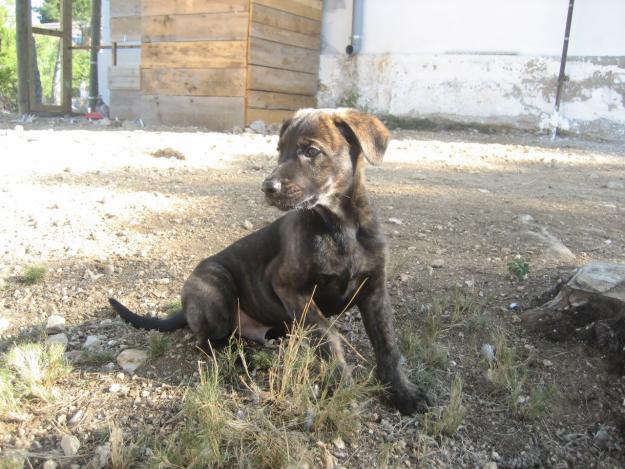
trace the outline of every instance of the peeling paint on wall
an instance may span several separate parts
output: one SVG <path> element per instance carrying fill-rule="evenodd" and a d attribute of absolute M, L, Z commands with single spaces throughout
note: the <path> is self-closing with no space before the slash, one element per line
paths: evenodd
<path fill-rule="evenodd" d="M 554 105 L 568 0 L 512 0 L 505 2 L 494 0 L 445 0 L 396 0 L 391 3 L 373 0 L 365 2 L 363 41 L 361 54 L 348 58 L 343 52 L 349 38 L 351 23 L 351 1 L 329 0 L 324 3 L 320 81 L 318 100 L 320 106 L 353 105 L 381 114 L 410 119 L 442 120 L 469 124 L 502 125 L 531 130 L 548 129 L 555 124 L 573 132 L 625 139 L 625 30 L 620 24 L 625 14 L 625 2 L 621 0 L 576 0 L 566 73 L 569 79 L 564 83 L 560 113 L 554 117 Z"/>
<path fill-rule="evenodd" d="M 549 128 L 553 124 L 552 117 L 560 58 L 499 55 L 439 54 L 433 55 L 367 54 L 350 58 L 340 55 L 323 54 L 321 59 L 319 106 L 353 105 L 379 114 L 399 117 L 441 119 L 490 125 L 505 125 L 532 130 Z M 573 132 L 579 132 L 625 136 L 625 57 L 602 66 L 596 58 L 573 58 L 567 65 L 568 80 L 564 85 L 559 124 Z"/>

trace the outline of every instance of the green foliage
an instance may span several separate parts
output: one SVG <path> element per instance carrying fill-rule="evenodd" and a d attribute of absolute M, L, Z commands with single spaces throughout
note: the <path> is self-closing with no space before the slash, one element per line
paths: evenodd
<path fill-rule="evenodd" d="M 508 263 L 507 268 L 508 266 L 508 271 L 512 276 L 516 277 L 518 281 L 522 281 L 522 280 L 526 279 L 530 271 L 530 267 L 528 262 L 523 261 L 519 260 L 520 261 L 512 261 Z"/>
<path fill-rule="evenodd" d="M 28 267 L 24 273 L 23 277 L 23 281 L 28 284 L 35 284 L 41 282 L 45 277 L 47 271 L 46 266 L 34 265 L 29 267 Z"/>
<path fill-rule="evenodd" d="M 9 21 L 8 9 L 4 6 L 0 6 L 0 110 L 4 109 L 15 110 L 16 106 L 17 86 L 17 64 L 15 27 L 14 23 Z"/>
<path fill-rule="evenodd" d="M 39 15 L 41 23 L 60 22 L 60 0 L 44 0 L 41 7 L 37 7 L 33 8 Z M 88 22 L 90 18 L 91 4 L 91 0 L 72 0 L 72 13 L 74 21 L 83 22 Z"/>

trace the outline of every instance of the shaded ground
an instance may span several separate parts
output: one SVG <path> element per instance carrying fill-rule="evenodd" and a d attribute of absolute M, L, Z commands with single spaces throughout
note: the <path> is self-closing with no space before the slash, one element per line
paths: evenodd
<path fill-rule="evenodd" d="M 510 305 L 517 302 L 521 311 L 574 267 L 594 259 L 625 262 L 625 147 L 567 139 L 552 144 L 547 137 L 521 134 L 497 135 L 396 131 L 383 166 L 368 169 L 368 188 L 389 236 L 389 284 L 408 367 L 416 378 L 427 384 L 443 410 L 449 401 L 451 381 L 461 377 L 464 414 L 461 426 L 446 434 L 420 417 L 400 417 L 374 395 L 359 407 L 364 420 L 359 432 L 341 448 L 330 435 L 309 437 L 315 465 L 328 464 L 323 448 L 330 448 L 335 466 L 480 467 L 492 462 L 502 467 L 622 467 L 625 463 L 625 379 L 608 371 L 602 357 L 581 342 L 553 343 L 523 332 Z M 1 347 L 6 352 L 14 342 L 41 340 L 47 316 L 60 313 L 68 321 L 68 355 L 74 370 L 58 384 L 54 404 L 39 406 L 20 419 L 4 417 L 0 422 L 0 457 L 15 449 L 25 450 L 33 467 L 50 458 L 65 466 L 90 462 L 95 447 L 106 441 L 111 424 L 121 426 L 126 440 L 136 442 L 138 463 L 150 459 L 146 435 L 162 439 L 181 425 L 180 408 L 186 388 L 197 381 L 199 355 L 185 330 L 167 335 L 164 356 L 154 357 L 134 375 L 122 374 L 114 359 L 122 348 L 148 348 L 148 335 L 118 322 L 105 301 L 112 294 L 142 314 L 161 314 L 178 295 L 182 283 L 198 261 L 281 214 L 265 206 L 258 187 L 273 165 L 277 138 L 273 135 L 209 133 L 191 130 L 119 128 L 41 119 L 19 128 L 6 116 L 0 126 L 4 167 L 0 173 L 0 283 Z M 355 311 L 342 319 L 338 327 L 363 357 L 350 352 L 350 360 L 362 370 L 371 369 L 371 350 Z M 526 215 L 571 250 L 571 257 L 531 233 L 520 215 Z M 64 433 L 76 434 L 82 445 L 76 457 L 60 457 L 59 440 Z M 41 283 L 27 286 L 20 277 L 34 264 L 46 265 L 47 275 Z M 531 272 L 524 281 L 509 275 L 509 262 L 528 263 Z M 83 343 L 88 335 L 99 336 L 98 355 L 83 353 Z M 150 152 L 170 147 L 182 153 L 186 159 L 152 157 Z M 483 344 L 492 344 L 497 356 L 489 359 Z"/>

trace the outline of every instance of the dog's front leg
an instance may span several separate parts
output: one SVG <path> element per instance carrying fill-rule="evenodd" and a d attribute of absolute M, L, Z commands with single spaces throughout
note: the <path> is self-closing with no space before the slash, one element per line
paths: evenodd
<path fill-rule="evenodd" d="M 400 366 L 400 353 L 393 325 L 393 313 L 383 275 L 378 278 L 370 278 L 362 292 L 358 301 L 358 306 L 361 313 L 366 330 L 372 344 L 376 356 L 378 377 L 390 388 L 391 400 L 394 406 L 403 414 L 410 414 L 416 411 L 424 412 L 430 404 L 430 399 L 422 389 L 408 380 Z"/>
<path fill-rule="evenodd" d="M 284 291 L 284 295 L 280 295 L 280 290 L 278 287 L 276 290 L 287 310 L 296 321 L 303 321 L 304 325 L 313 327 L 314 338 L 318 340 L 320 351 L 326 356 L 334 359 L 344 380 L 351 382 L 351 369 L 348 365 L 345 359 L 340 335 L 330 322 L 324 315 L 312 299 L 302 296 L 292 294 L 292 292 Z"/>

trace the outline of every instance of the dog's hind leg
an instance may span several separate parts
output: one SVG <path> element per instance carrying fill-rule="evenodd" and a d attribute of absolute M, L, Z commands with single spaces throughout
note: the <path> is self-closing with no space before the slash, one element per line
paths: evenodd
<path fill-rule="evenodd" d="M 203 351 L 210 351 L 208 340 L 211 346 L 217 346 L 224 345 L 235 328 L 235 320 L 237 309 L 237 290 L 231 275 L 224 267 L 215 263 L 202 263 L 184 284 L 182 295 L 182 302 L 188 326 L 197 339 L 198 345 Z"/>

